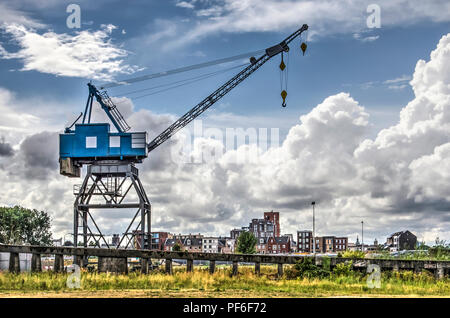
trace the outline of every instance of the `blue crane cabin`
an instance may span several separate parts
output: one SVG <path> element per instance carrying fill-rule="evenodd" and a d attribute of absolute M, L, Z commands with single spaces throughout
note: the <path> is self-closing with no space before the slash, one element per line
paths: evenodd
<path fill-rule="evenodd" d="M 79 177 L 79 171 L 80 163 L 103 160 L 114 160 L 140 162 L 148 156 L 147 143 L 147 132 L 110 132 L 110 124 L 106 123 L 90 123 L 88 124 L 76 124 L 74 130 L 69 130 L 59 136 L 60 160 L 60 170 L 61 174 L 73 177 Z"/>

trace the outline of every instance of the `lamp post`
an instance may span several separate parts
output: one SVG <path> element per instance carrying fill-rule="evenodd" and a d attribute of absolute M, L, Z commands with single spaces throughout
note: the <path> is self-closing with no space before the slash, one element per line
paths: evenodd
<path fill-rule="evenodd" d="M 315 248 L 316 244 L 315 237 L 315 201 L 314 201 L 310 204 L 312 205 L 313 213 L 313 253 L 315 256 Z"/>
<path fill-rule="evenodd" d="M 363 226 L 364 222 L 362 220 L 361 223 L 362 229 L 362 233 L 361 248 L 362 252 L 364 252 L 364 247 L 363 232 Z"/>

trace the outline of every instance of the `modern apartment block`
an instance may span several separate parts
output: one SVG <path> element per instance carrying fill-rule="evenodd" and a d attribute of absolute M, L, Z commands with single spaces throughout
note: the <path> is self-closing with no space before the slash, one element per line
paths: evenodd
<path fill-rule="evenodd" d="M 152 232 L 152 236 L 151 249 L 156 250 L 164 250 L 164 244 L 167 239 L 172 238 L 172 236 L 170 233 L 166 232 Z"/>
<path fill-rule="evenodd" d="M 334 253 L 343 251 L 347 250 L 348 246 L 348 237 L 322 236 L 324 237 L 315 237 L 315 253 Z M 306 231 L 297 231 L 297 251 L 301 253 L 310 253 L 314 252 L 313 246 L 312 231 L 304 230 Z"/>
<path fill-rule="evenodd" d="M 336 237 L 334 238 L 335 246 L 335 252 L 340 252 L 344 251 L 348 249 L 348 238 L 346 237 Z"/>
<path fill-rule="evenodd" d="M 297 251 L 300 253 L 311 253 L 312 251 L 312 231 L 304 230 L 302 231 L 297 231 Z"/>
<path fill-rule="evenodd" d="M 219 251 L 219 238 L 215 237 L 203 237 L 202 240 L 202 252 L 207 253 L 218 253 Z"/>
<path fill-rule="evenodd" d="M 173 237 L 171 233 L 165 232 L 152 232 L 151 235 L 151 246 L 149 246 L 148 242 L 146 237 L 144 237 L 144 249 L 163 250 L 164 250 L 165 241 Z M 139 249 L 141 249 L 141 231 L 139 230 L 135 230 L 137 231 L 133 231 L 134 235 L 134 248 Z"/>

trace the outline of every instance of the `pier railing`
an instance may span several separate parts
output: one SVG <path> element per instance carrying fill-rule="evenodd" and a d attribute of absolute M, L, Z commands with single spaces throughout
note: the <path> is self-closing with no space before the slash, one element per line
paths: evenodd
<path fill-rule="evenodd" d="M 0 253 L 9 253 L 9 272 L 20 272 L 20 261 L 19 254 L 31 254 L 31 271 L 42 271 L 42 255 L 54 255 L 53 271 L 58 272 L 65 271 L 64 260 L 64 255 L 74 256 L 74 264 L 82 266 L 89 257 L 98 257 L 97 270 L 101 272 L 115 272 L 128 273 L 128 258 L 140 258 L 141 272 L 148 273 L 152 259 L 165 259 L 165 271 L 170 274 L 173 266 L 173 260 L 185 260 L 187 271 L 193 271 L 194 261 L 209 261 L 209 272 L 214 273 L 217 262 L 226 262 L 232 264 L 232 275 L 238 274 L 238 263 L 253 263 L 255 267 L 255 273 L 260 274 L 260 264 L 276 264 L 278 268 L 278 276 L 283 275 L 283 264 L 294 264 L 307 258 L 311 258 L 313 263 L 319 266 L 323 266 L 325 257 L 321 256 L 287 255 L 265 254 L 245 254 L 206 253 L 179 251 L 169 251 L 147 250 L 69 247 L 5 245 L 0 244 Z M 370 264 L 378 265 L 381 271 L 411 270 L 415 272 L 426 270 L 433 272 L 439 280 L 449 273 L 450 261 L 424 260 L 381 259 L 367 258 L 350 258 L 330 257 L 329 262 L 331 269 L 340 263 L 352 262 L 353 270 L 366 270 Z"/>

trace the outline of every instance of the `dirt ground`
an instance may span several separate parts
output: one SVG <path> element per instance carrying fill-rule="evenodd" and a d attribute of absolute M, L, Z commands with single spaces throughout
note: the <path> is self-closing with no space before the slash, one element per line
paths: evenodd
<path fill-rule="evenodd" d="M 366 295 L 362 294 L 348 295 L 308 295 L 284 293 L 270 293 L 246 291 L 206 291 L 190 290 L 174 291 L 152 290 L 103 290 L 101 291 L 86 291 L 48 292 L 38 291 L 28 292 L 12 291 L 8 292 L 0 291 L 0 298 L 198 298 L 270 298 L 291 297 L 295 298 L 312 297 L 355 298 L 394 298 L 403 297 L 411 298 L 424 297 L 419 295 Z M 443 298 L 450 298 L 448 296 Z"/>

